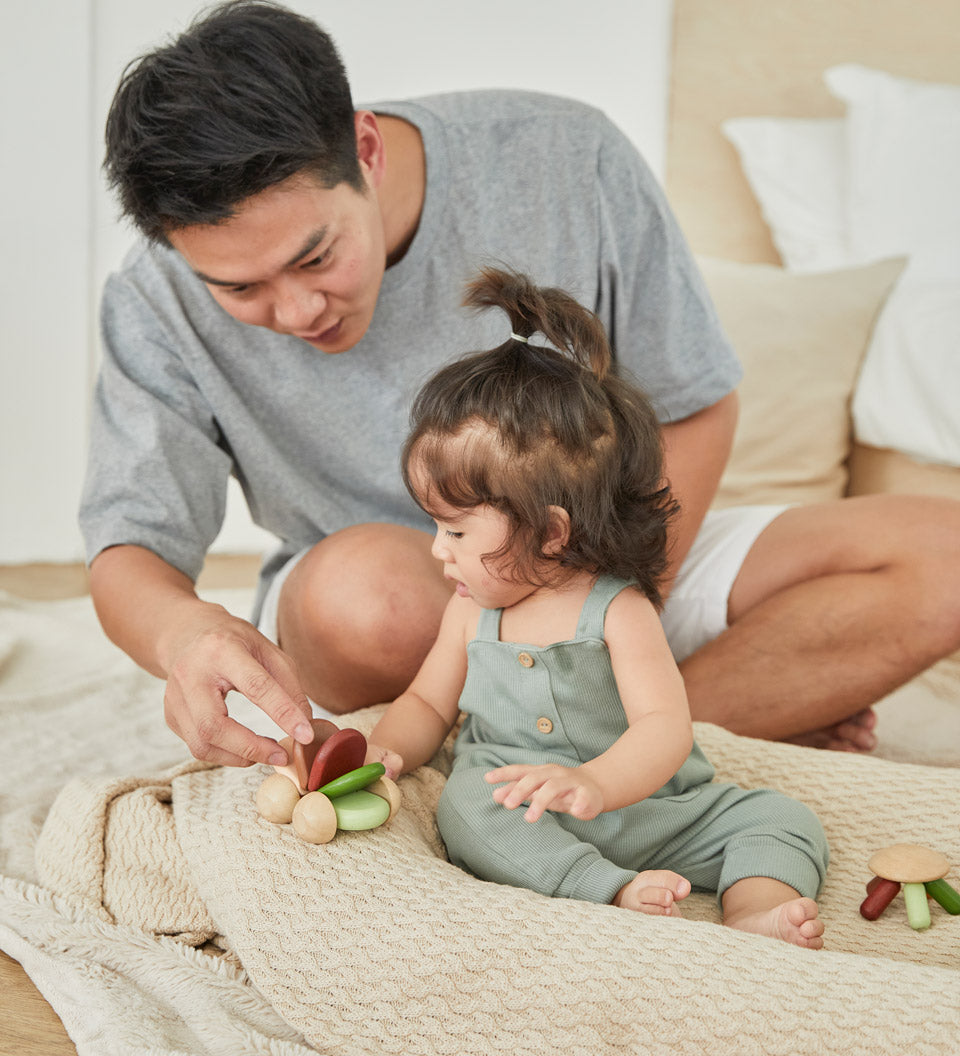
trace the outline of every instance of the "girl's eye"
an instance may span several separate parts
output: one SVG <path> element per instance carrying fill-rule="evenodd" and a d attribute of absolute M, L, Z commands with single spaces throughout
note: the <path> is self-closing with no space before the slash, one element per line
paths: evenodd
<path fill-rule="evenodd" d="M 449 530 L 445 530 L 445 535 L 450 538 L 459 539 L 463 537 L 463 532 L 452 531 L 448 529 Z"/>

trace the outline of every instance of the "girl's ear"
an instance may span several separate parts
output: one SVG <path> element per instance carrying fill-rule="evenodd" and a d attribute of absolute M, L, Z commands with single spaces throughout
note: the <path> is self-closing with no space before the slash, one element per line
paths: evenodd
<path fill-rule="evenodd" d="M 548 507 L 549 523 L 546 540 L 543 547 L 543 555 L 548 556 L 554 556 L 561 552 L 568 544 L 571 530 L 569 513 L 562 507 L 551 505 Z"/>

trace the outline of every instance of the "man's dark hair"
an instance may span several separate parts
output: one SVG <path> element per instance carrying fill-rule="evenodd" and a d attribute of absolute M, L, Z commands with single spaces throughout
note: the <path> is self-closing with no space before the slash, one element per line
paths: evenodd
<path fill-rule="evenodd" d="M 124 212 L 149 239 L 165 242 L 168 232 L 196 224 L 213 224 L 231 218 L 240 202 L 298 173 L 308 173 L 326 188 L 345 183 L 360 191 L 364 185 L 358 162 L 352 96 L 342 61 L 331 38 L 312 21 L 267 0 L 233 0 L 202 15 L 175 41 L 144 55 L 127 66 L 113 100 L 106 124 L 105 172 Z"/>

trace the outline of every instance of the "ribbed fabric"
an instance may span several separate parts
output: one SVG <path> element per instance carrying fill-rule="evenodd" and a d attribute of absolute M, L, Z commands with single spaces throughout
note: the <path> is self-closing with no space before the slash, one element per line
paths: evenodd
<path fill-rule="evenodd" d="M 677 774 L 650 798 L 586 822 L 552 811 L 533 823 L 524 821 L 522 808 L 510 812 L 494 802 L 485 772 L 508 763 L 555 763 L 572 767 L 602 754 L 628 727 L 603 636 L 604 620 L 611 601 L 631 584 L 613 577 L 599 577 L 584 604 L 574 639 L 545 647 L 499 642 L 500 610 L 483 611 L 475 639 L 468 645 L 468 674 L 460 704 L 467 716 L 455 745 L 456 764 L 439 803 L 438 822 L 451 861 L 482 878 L 559 896 L 607 903 L 642 868 L 669 868 L 683 874 L 698 888 L 722 892 L 734 881 L 749 876 L 772 876 L 813 897 L 827 872 L 828 848 L 820 823 L 809 809 L 770 789 L 747 792 L 733 786 L 711 782 L 715 771 L 696 744 Z M 736 843 L 742 834 L 750 834 L 749 844 Z"/>

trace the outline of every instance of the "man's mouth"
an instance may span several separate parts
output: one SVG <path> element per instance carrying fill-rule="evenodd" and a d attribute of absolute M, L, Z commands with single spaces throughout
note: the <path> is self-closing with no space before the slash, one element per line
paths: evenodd
<path fill-rule="evenodd" d="M 307 334 L 297 334 L 296 336 L 308 342 L 321 345 L 331 343 L 338 337 L 342 324 L 342 319 L 336 323 L 324 329 Z"/>

